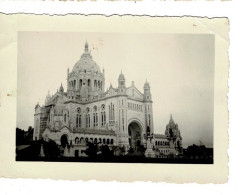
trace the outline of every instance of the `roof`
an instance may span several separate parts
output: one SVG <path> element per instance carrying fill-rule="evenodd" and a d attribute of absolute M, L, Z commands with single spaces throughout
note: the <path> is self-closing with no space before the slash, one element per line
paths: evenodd
<path fill-rule="evenodd" d="M 91 134 L 106 135 L 111 135 L 115 136 L 117 134 L 112 130 L 108 130 L 92 129 L 87 129 L 77 128 L 73 128 L 73 132 L 78 133 L 87 134 Z"/>
<path fill-rule="evenodd" d="M 150 86 L 148 82 L 146 81 L 144 85 L 144 88 L 150 88 Z"/>
<path fill-rule="evenodd" d="M 32 145 L 18 145 L 20 146 L 16 146 L 17 150 L 22 150 L 31 146 Z"/>
<path fill-rule="evenodd" d="M 85 50 L 83 54 L 81 56 L 80 60 L 77 61 L 73 68 L 73 72 L 84 71 L 91 71 L 101 73 L 100 69 L 99 67 L 93 59 L 88 49 L 88 45 L 86 42 L 85 46 Z"/>
<path fill-rule="evenodd" d="M 122 75 L 122 70 L 121 72 L 118 79 L 121 80 L 125 80 L 125 78 L 123 74 Z"/>

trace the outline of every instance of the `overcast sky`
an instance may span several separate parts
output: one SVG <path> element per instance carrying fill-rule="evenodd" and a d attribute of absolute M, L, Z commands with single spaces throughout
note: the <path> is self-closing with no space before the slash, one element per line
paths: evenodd
<path fill-rule="evenodd" d="M 54 94 L 62 83 L 65 90 L 67 85 L 66 81 L 67 75 L 67 67 L 71 71 L 74 65 L 79 59 L 84 50 L 84 44 L 87 39 L 91 52 L 94 59 L 100 67 L 105 69 L 105 78 L 106 82 L 105 89 L 112 83 L 113 87 L 117 87 L 117 80 L 121 70 L 125 76 L 127 88 L 134 81 L 136 87 L 142 92 L 146 78 L 150 84 L 153 101 L 154 132 L 164 134 L 166 126 L 172 113 L 174 121 L 178 123 L 183 139 L 183 145 L 186 146 L 194 143 L 199 145 L 199 140 L 207 146 L 213 146 L 213 113 L 214 81 L 214 35 L 176 34 L 139 34 L 105 33 L 33 32 L 20 32 L 18 38 L 18 93 L 17 116 L 17 126 L 27 130 L 28 126 L 33 126 L 34 116 L 34 107 L 38 101 L 42 106 L 49 89 L 51 95 Z"/>

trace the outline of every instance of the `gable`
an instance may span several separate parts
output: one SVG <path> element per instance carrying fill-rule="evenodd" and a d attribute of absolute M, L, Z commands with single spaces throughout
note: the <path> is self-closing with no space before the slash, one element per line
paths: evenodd
<path fill-rule="evenodd" d="M 111 96 L 116 95 L 116 92 L 114 88 L 110 88 L 108 91 L 108 96 Z"/>
<path fill-rule="evenodd" d="M 134 86 L 132 86 L 127 89 L 127 94 L 130 98 L 137 99 L 143 99 L 143 94 Z"/>

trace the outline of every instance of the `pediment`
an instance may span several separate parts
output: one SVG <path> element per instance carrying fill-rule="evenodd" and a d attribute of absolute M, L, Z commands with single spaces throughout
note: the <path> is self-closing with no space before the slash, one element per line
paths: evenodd
<path fill-rule="evenodd" d="M 70 128 L 66 126 L 64 126 L 60 128 L 61 135 L 62 134 L 70 134 Z"/>

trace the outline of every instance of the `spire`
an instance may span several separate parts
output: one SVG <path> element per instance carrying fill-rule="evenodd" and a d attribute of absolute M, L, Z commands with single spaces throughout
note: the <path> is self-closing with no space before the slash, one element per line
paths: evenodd
<path fill-rule="evenodd" d="M 170 119 L 169 124 L 171 125 L 175 125 L 173 118 L 172 119 L 172 114 L 170 114 Z"/>
<path fill-rule="evenodd" d="M 59 89 L 59 90 L 61 93 L 65 91 L 64 90 L 61 82 L 61 85 Z"/>
<path fill-rule="evenodd" d="M 51 98 L 49 89 L 48 91 L 47 98 Z"/>

